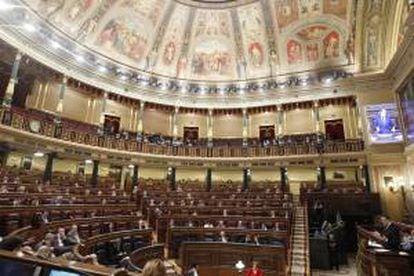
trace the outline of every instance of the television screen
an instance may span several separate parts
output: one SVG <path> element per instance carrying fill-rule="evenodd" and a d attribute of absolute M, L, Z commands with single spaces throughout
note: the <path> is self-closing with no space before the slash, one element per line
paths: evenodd
<path fill-rule="evenodd" d="M 51 269 L 49 273 L 49 276 L 80 276 L 81 274 L 75 272 L 71 272 L 62 270 Z"/>
<path fill-rule="evenodd" d="M 370 105 L 366 106 L 366 113 L 368 128 L 369 135 L 369 139 L 371 143 L 397 143 L 403 141 L 402 133 L 398 117 L 398 112 L 396 104 L 392 103 L 386 103 L 388 104 Z"/>
<path fill-rule="evenodd" d="M 398 92 L 400 106 L 402 114 L 402 121 L 406 138 L 408 144 L 414 144 L 414 78 L 412 78 L 410 82 L 406 83 Z"/>
<path fill-rule="evenodd" d="M 36 265 L 22 262 L 0 259 L 0 275 L 3 276 L 33 276 L 36 268 Z"/>

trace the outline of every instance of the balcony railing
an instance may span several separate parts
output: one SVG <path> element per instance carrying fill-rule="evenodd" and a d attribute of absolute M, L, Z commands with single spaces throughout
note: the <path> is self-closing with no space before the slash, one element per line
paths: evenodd
<path fill-rule="evenodd" d="M 35 110 L 20 109 L 16 108 L 9 109 L 2 107 L 0 111 L 1 124 L 9 126 L 16 129 L 65 141 L 75 142 L 80 144 L 124 151 L 146 153 L 159 155 L 176 156 L 226 158 L 255 157 L 307 155 L 337 153 L 360 152 L 364 150 L 364 142 L 360 139 L 350 139 L 342 141 L 336 141 L 324 140 L 319 143 L 298 143 L 278 145 L 273 145 L 264 147 L 258 146 L 222 146 L 208 147 L 205 145 L 190 146 L 186 145 L 175 146 L 170 144 L 160 145 L 143 142 L 138 142 L 135 135 L 127 135 L 130 137 L 107 135 L 99 134 L 99 127 L 66 119 L 61 120 L 58 124 L 54 115 Z"/>

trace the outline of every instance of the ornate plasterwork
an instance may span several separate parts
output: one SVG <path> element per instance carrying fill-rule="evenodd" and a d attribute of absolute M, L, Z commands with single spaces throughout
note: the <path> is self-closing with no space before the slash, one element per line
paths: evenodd
<path fill-rule="evenodd" d="M 53 0 L 34 0 L 24 2 L 42 18 L 77 41 L 99 54 L 140 71 L 149 71 L 156 75 L 187 80 L 212 82 L 223 81 L 244 81 L 248 79 L 257 79 L 321 68 L 330 68 L 349 64 L 346 57 L 348 49 L 347 45 L 355 18 L 351 13 L 353 4 L 352 0 L 305 0 L 219 1 L 127 0 L 89 0 L 85 1 Z M 330 28 L 324 34 L 298 38 L 297 33 L 320 31 L 320 26 Z M 190 51 L 178 58 L 179 49 L 187 47 L 186 42 Z M 328 47 L 335 47 L 335 54 L 331 55 L 326 54 Z M 162 65 L 157 63 L 164 60 L 168 69 L 164 70 Z M 192 14 L 188 9 L 195 10 L 195 19 L 191 18 Z M 192 22 L 189 29 L 183 27 L 187 22 Z M 190 33 L 189 41 L 181 39 Z M 159 49 L 155 46 L 162 44 L 166 49 Z M 341 29 L 330 26 L 332 22 Z"/>
<path fill-rule="evenodd" d="M 99 0 L 77 1 L 51 0 L 6 0 L 17 5 L 22 4 L 31 8 L 25 10 L 24 20 L 29 20 L 40 31 L 28 34 L 23 28 L 0 27 L 1 37 L 31 56 L 61 72 L 95 86 L 130 97 L 141 99 L 146 101 L 194 107 L 218 106 L 223 107 L 255 106 L 290 101 L 296 101 L 298 97 L 315 98 L 331 97 L 333 88 L 338 87 L 339 83 L 327 85 L 318 82 L 306 87 L 285 87 L 285 83 L 300 83 L 300 78 L 307 78 L 310 71 L 340 69 L 357 74 L 364 71 L 382 71 L 386 55 L 379 50 L 379 66 L 354 66 L 367 63 L 366 44 L 369 39 L 363 23 L 368 12 L 375 19 L 375 10 L 365 1 L 343 0 L 277 0 L 243 1 L 242 5 L 218 9 L 200 8 L 194 5 L 184 5 L 178 1 L 150 0 Z M 1 19 L 3 26 L 23 23 L 11 13 Z M 351 82 L 339 90 L 348 93 L 367 80 Z M 391 37 L 394 33 L 389 30 L 380 38 Z M 55 49 L 51 47 L 56 40 L 60 45 Z M 380 10 L 391 9 L 396 5 L 390 5 Z M 371 38 L 370 43 L 375 45 L 375 39 Z M 378 85 L 370 81 L 370 85 Z"/>

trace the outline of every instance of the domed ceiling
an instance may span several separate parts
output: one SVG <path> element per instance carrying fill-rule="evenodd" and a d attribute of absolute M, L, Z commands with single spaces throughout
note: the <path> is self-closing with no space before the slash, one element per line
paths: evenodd
<path fill-rule="evenodd" d="M 295 100 L 300 97 L 332 97 L 332 84 L 322 84 L 325 72 L 334 79 L 369 71 L 374 72 L 383 69 L 396 47 L 398 26 L 393 25 L 403 21 L 398 18 L 405 0 L 391 1 L 377 0 L 156 0 L 0 0 L 13 8 L 0 8 L 0 37 L 34 58 L 65 74 L 105 90 L 146 101 L 193 107 L 219 106 L 224 107 L 256 106 Z"/>
<path fill-rule="evenodd" d="M 353 23 L 356 17 L 351 0 L 307 0 L 231 1 L 209 0 L 201 1 L 179 0 L 33 0 L 25 2 L 33 9 L 52 24 L 82 44 L 102 55 L 142 71 L 149 71 L 159 75 L 174 78 L 202 81 L 230 81 L 263 78 L 270 76 L 326 67 L 341 66 L 352 63 L 354 52 L 353 46 L 354 36 Z"/>

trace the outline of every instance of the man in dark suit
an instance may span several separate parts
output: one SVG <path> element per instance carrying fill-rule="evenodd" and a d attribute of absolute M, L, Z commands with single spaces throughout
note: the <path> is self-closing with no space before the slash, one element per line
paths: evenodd
<path fill-rule="evenodd" d="M 385 216 L 381 216 L 380 218 L 380 222 L 383 228 L 382 227 L 381 235 L 384 241 L 384 245 L 387 249 L 394 250 L 398 250 L 400 246 L 400 235 L 399 228 L 386 217 Z"/>

